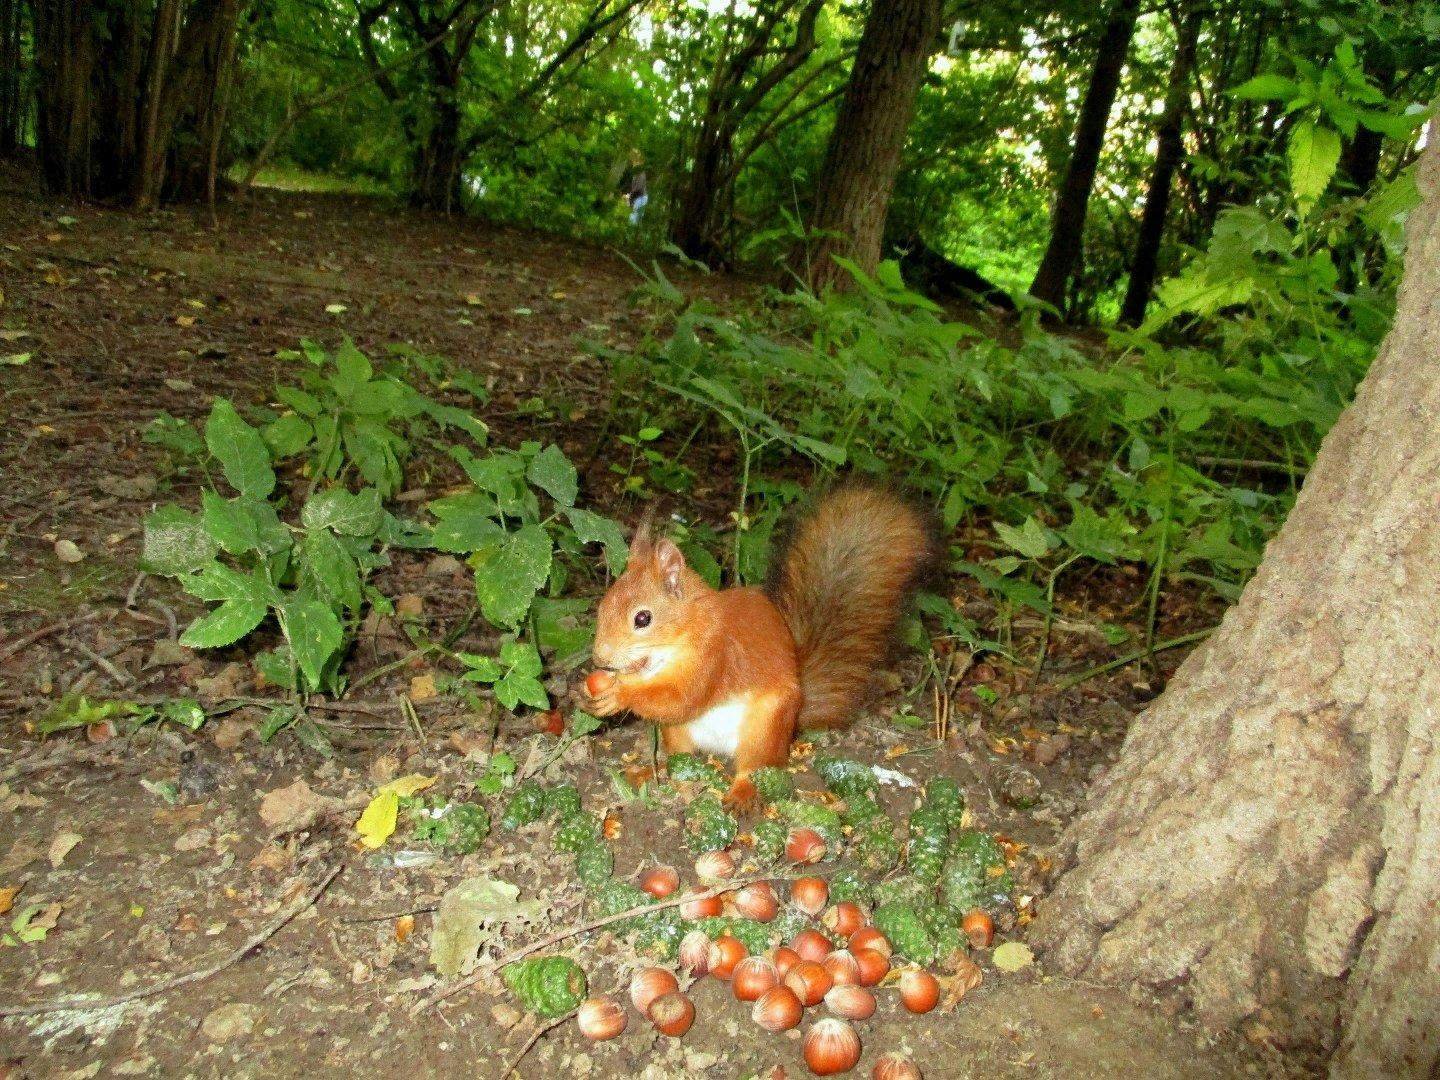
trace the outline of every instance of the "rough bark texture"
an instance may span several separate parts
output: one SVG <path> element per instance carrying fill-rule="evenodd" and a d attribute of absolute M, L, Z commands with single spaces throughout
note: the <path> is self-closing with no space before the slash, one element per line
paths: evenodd
<path fill-rule="evenodd" d="M 213 148 L 218 138 L 223 92 L 234 57 L 234 39 L 242 0 L 33 0 L 38 93 L 37 149 L 48 188 L 58 194 L 128 201 L 140 207 L 152 205 L 164 194 L 194 196 L 204 191 Z"/>
<path fill-rule="evenodd" d="M 1030 290 L 1032 295 L 1063 312 L 1067 290 L 1080 258 L 1088 206 L 1106 130 L 1133 35 L 1139 6 L 1138 0 L 1117 0 L 1101 35 L 1091 76 L 1074 133 L 1074 147 L 1063 175 L 1052 214 L 1050 239 Z"/>
<path fill-rule="evenodd" d="M 1393 329 L 1352 404 L 1325 440 L 1294 509 L 1241 598 L 1209 641 L 1188 659 L 1163 697 L 1135 721 L 1117 763 L 1096 786 L 1089 809 L 1068 829 L 1060 855 L 1069 867 L 1036 922 L 1034 937 L 1052 968 L 1109 982 L 1138 982 L 1183 993 L 1211 1026 L 1239 1025 L 1253 1037 L 1330 1054 L 1335 1076 L 1433 1076 L 1440 1067 L 1440 694 L 1440 438 L 1440 146 L 1433 134 L 1419 171 L 1426 202 L 1411 215 L 1406 271 Z"/>
<path fill-rule="evenodd" d="M 819 176 L 811 228 L 821 235 L 810 254 L 809 273 L 811 287 L 817 291 L 848 280 L 832 255 L 847 255 L 869 274 L 879 261 L 884 227 L 915 102 L 940 25 L 940 0 L 873 0 Z"/>
<path fill-rule="evenodd" d="M 0 0 L 0 158 L 15 154 L 21 143 L 29 101 L 22 58 L 21 41 L 25 18 L 25 10 L 21 0 Z"/>
<path fill-rule="evenodd" d="M 1184 115 L 1189 94 L 1189 80 L 1203 14 L 1198 7 L 1192 7 L 1185 15 L 1177 31 L 1176 50 L 1164 107 L 1156 131 L 1157 148 L 1142 212 L 1131 270 L 1119 318 L 1121 325 L 1137 326 L 1143 321 L 1157 274 L 1159 253 L 1169 211 L 1172 181 L 1184 153 L 1182 141 Z"/>

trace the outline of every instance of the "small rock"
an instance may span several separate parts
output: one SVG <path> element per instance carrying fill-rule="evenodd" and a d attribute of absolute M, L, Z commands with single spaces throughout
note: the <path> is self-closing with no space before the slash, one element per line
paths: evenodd
<path fill-rule="evenodd" d="M 695 1073 L 702 1073 L 712 1067 L 719 1062 L 720 1058 L 716 1053 L 686 1048 L 685 1055 L 685 1061 L 688 1070 Z"/>
<path fill-rule="evenodd" d="M 431 559 L 426 567 L 426 576 L 435 577 L 450 576 L 460 573 L 463 569 L 463 564 L 452 555 L 440 555 Z"/>
<path fill-rule="evenodd" d="M 237 1003 L 231 1003 L 217 1008 L 208 1014 L 203 1021 L 201 1027 L 202 1031 L 211 1042 L 222 1043 L 248 1036 L 257 1022 L 258 1011 L 254 1006 Z"/>
<path fill-rule="evenodd" d="M 132 477 L 124 477 L 108 473 L 97 480 L 95 485 L 104 493 L 119 499 L 134 500 L 146 500 L 155 494 L 157 482 L 154 476 L 144 474 Z"/>
<path fill-rule="evenodd" d="M 193 750 L 186 750 L 180 755 L 181 768 L 178 784 L 179 790 L 188 801 L 198 801 L 206 798 L 218 788 L 219 782 L 214 769 L 196 755 Z"/>
<path fill-rule="evenodd" d="M 209 845 L 212 839 L 212 833 L 207 827 L 197 826 L 184 833 L 174 841 L 175 851 L 186 852 L 198 850 Z"/>
<path fill-rule="evenodd" d="M 188 648 L 179 644 L 177 640 L 163 639 L 155 643 L 145 664 L 146 668 L 177 666 L 192 663 L 196 658 L 194 652 Z"/>
<path fill-rule="evenodd" d="M 1034 807 L 1040 799 L 1042 788 L 1037 778 L 1027 770 L 1019 766 L 1007 764 L 996 768 L 993 774 L 994 783 L 1000 797 L 1007 803 L 1019 809 L 1028 809 Z"/>
<path fill-rule="evenodd" d="M 1037 765 L 1046 766 L 1052 764 L 1069 749 L 1071 741 L 1070 736 L 1064 733 L 1059 733 L 1041 740 L 1029 749 L 1029 756 Z"/>
<path fill-rule="evenodd" d="M 60 539 L 55 542 L 54 549 L 56 556 L 62 563 L 71 564 L 77 563 L 85 559 L 85 554 L 73 541 L 66 539 Z"/>
<path fill-rule="evenodd" d="M 424 602 L 422 597 L 416 594 L 411 593 L 399 596 L 394 603 L 394 609 L 396 614 L 403 617 L 418 618 L 423 612 Z"/>
<path fill-rule="evenodd" d="M 251 729 L 250 725 L 234 717 L 225 717 L 215 728 L 212 734 L 212 741 L 217 748 L 227 751 L 232 751 L 237 748 Z"/>
<path fill-rule="evenodd" d="M 516 1008 L 508 1004 L 497 1004 L 490 1009 L 492 1018 L 501 1029 L 507 1031 L 515 1027 L 523 1018 L 523 1014 Z"/>

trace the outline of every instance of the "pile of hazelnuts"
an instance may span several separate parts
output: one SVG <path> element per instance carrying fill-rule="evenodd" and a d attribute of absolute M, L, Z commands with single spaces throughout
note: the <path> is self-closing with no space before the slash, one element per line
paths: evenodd
<path fill-rule="evenodd" d="M 892 945 L 880 931 L 869 925 L 863 908 L 851 901 L 830 904 L 828 882 L 818 877 L 800 877 L 790 884 L 790 903 L 808 915 L 819 917 L 826 933 L 810 928 L 764 955 L 750 955 L 742 941 L 726 933 L 711 940 L 703 930 L 690 931 L 679 945 L 679 967 L 694 980 L 708 975 L 729 983 L 735 999 L 752 1004 L 751 1020 L 773 1034 L 797 1028 L 808 1009 L 823 1006 L 830 1015 L 815 1021 L 804 1037 L 803 1054 L 810 1071 L 821 1077 L 849 1072 L 860 1062 L 861 1041 L 852 1022 L 869 1019 L 876 1011 L 875 989 L 882 981 L 897 988 L 902 1005 L 915 1015 L 930 1012 L 939 1002 L 940 984 L 934 974 L 914 965 L 891 972 Z M 629 986 L 632 1007 L 663 1034 L 676 1039 L 686 1034 L 695 1020 L 695 1007 L 674 973 L 662 967 L 645 967 L 635 972 Z M 724 897 L 700 895 L 680 906 L 682 916 L 693 919 L 721 915 L 726 898 L 736 915 L 766 923 L 778 915 L 781 903 L 769 881 L 747 884 Z M 583 1002 L 576 1015 L 580 1031 L 595 1041 L 615 1038 L 626 1028 L 628 1017 L 623 1008 L 610 998 L 596 997 Z M 891 1053 L 876 1061 L 872 1074 L 875 1080 L 920 1080 L 920 1069 L 908 1059 Z M 701 881 L 722 880 L 734 874 L 734 861 L 726 851 L 704 854 L 695 865 Z M 680 885 L 672 867 L 659 866 L 645 872 L 640 887 L 657 898 L 669 897 Z"/>

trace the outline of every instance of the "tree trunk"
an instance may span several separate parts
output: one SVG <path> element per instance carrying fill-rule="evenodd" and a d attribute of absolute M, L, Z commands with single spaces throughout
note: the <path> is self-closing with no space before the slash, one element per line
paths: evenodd
<path fill-rule="evenodd" d="M 884 225 L 916 99 L 940 26 L 940 0 L 873 0 L 818 179 L 812 230 L 821 234 L 810 254 L 808 270 L 811 287 L 817 291 L 849 280 L 832 256 L 849 255 L 865 272 L 872 273 L 880 257 Z"/>
<path fill-rule="evenodd" d="M 417 152 L 411 199 L 413 205 L 447 214 L 458 208 L 460 193 L 460 176 L 462 169 L 460 91 L 460 72 L 458 62 L 450 67 L 448 54 L 437 56 L 437 63 L 447 69 L 434 72 L 434 84 L 430 93 L 431 105 L 425 137 Z M 434 53 L 445 54 L 445 49 L 437 49 Z"/>
<path fill-rule="evenodd" d="M 35 54 L 39 88 L 37 143 L 44 177 L 51 192 L 75 196 L 123 199 L 143 208 L 154 204 L 164 192 L 193 196 L 204 192 L 209 159 L 219 137 L 222 88 L 234 59 L 234 45 L 241 0 L 160 0 L 153 4 L 139 0 L 34 0 Z"/>
<path fill-rule="evenodd" d="M 1043 907 L 1032 936 L 1052 969 L 1107 982 L 1136 982 L 1181 994 L 1210 1026 L 1240 1025 L 1254 1039 L 1330 1054 L 1333 1076 L 1434 1076 L 1440 1067 L 1440 632 L 1434 613 L 1440 605 L 1440 445 L 1433 426 L 1440 411 L 1440 144 L 1434 126 L 1418 172 L 1424 203 L 1410 215 L 1406 267 L 1393 328 L 1352 404 L 1325 439 L 1292 512 L 1242 596 L 1207 643 L 1189 657 L 1164 695 L 1135 721 L 1117 762 L 1095 786 L 1088 809 L 1067 829 L 1059 855 L 1068 869 Z"/>
<path fill-rule="evenodd" d="M 29 101 L 26 86 L 21 44 L 24 15 L 22 0 L 0 0 L 0 158 L 14 156 L 21 143 Z"/>
<path fill-rule="evenodd" d="M 1159 252 L 1168 215 L 1173 176 L 1184 154 L 1182 141 L 1183 123 L 1189 92 L 1189 78 L 1194 59 L 1202 17 L 1199 6 L 1191 6 L 1177 29 L 1176 51 L 1170 74 L 1170 84 L 1156 134 L 1157 148 L 1142 213 L 1131 270 L 1119 318 L 1120 325 L 1137 326 L 1143 322 L 1157 273 Z"/>
<path fill-rule="evenodd" d="M 1059 310 L 1063 308 L 1069 283 L 1079 261 L 1089 200 L 1109 118 L 1126 60 L 1138 12 L 1139 0 L 1117 0 L 1104 27 L 1074 135 L 1074 147 L 1064 172 L 1052 216 L 1050 240 L 1030 289 L 1032 295 Z"/>

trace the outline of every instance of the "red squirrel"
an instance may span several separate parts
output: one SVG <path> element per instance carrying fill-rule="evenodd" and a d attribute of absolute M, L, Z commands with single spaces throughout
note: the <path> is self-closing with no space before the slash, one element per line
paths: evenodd
<path fill-rule="evenodd" d="M 844 727 L 864 700 L 877 667 L 887 656 L 904 605 L 933 555 L 932 535 L 923 514 L 898 497 L 873 487 L 855 485 L 834 490 L 801 519 L 777 560 L 768 586 L 715 590 L 690 568 L 673 540 L 653 537 L 648 522 L 642 523 L 632 541 L 629 565 L 600 601 L 593 655 L 596 670 L 586 682 L 593 712 L 604 717 L 626 709 L 658 725 L 667 754 L 696 751 L 734 759 L 736 777 L 725 799 L 733 808 L 748 809 L 756 797 L 750 773 L 764 766 L 785 766 L 797 729 Z"/>

